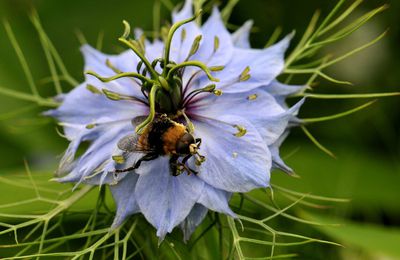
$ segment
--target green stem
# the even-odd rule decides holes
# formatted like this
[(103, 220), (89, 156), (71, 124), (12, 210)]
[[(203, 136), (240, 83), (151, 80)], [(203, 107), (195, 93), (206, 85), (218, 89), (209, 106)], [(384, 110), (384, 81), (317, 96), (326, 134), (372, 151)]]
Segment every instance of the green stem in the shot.
[(377, 101), (375, 100), (362, 105), (344, 112), (328, 116), (321, 117), (315, 118), (301, 118), (302, 122), (307, 123), (312, 123), (328, 121), (340, 118), (352, 114), (361, 110), (371, 105)]
[(0, 94), (22, 100), (34, 102), (40, 106), (54, 107), (58, 107), (60, 104), (50, 99), (43, 98), (39, 96), (31, 95), (33, 94), (28, 94), (10, 89), (0, 87)]

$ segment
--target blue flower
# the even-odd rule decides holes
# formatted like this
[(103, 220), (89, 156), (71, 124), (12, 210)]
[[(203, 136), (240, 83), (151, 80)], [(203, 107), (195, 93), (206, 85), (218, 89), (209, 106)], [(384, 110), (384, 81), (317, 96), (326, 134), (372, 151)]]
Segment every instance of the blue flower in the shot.
[[(69, 93), (61, 97), (62, 103), (59, 108), (46, 112), (59, 120), (70, 143), (60, 163), (58, 174), (60, 182), (85, 183), (95, 185), (108, 184), (118, 207), (112, 227), (117, 227), (132, 214), (141, 213), (157, 230), (157, 235), (161, 240), (178, 225), (183, 229), (185, 241), (205, 217), (208, 209), (235, 217), (235, 213), (229, 207), (228, 202), (233, 192), (246, 192), (257, 188), (269, 186), (271, 169), (276, 167), (291, 173), (279, 156), (279, 148), (303, 101), (288, 109), (284, 102), (286, 97), (302, 90), (302, 86), (290, 86), (279, 83), (275, 78), (282, 72), (284, 65), (284, 55), (291, 37), (287, 37), (271, 47), (264, 49), (252, 49), (248, 40), (251, 22), (247, 23), (233, 34), (229, 33), (222, 22), (218, 9), (214, 8), (210, 18), (200, 27), (194, 22), (186, 22), (177, 28), (170, 40), (169, 57), (162, 59), (168, 44), (156, 39), (152, 42), (146, 40), (137, 46), (145, 49), (144, 58), (129, 50), (117, 55), (106, 55), (86, 45), (82, 47), (85, 63), (85, 70), (96, 72), (86, 76), (85, 81)], [(135, 119), (146, 117), (151, 118), (153, 106), (158, 114), (165, 111), (169, 114), (175, 114), (179, 121), (194, 125), (194, 136), (202, 139), (200, 150), (203, 161), (194, 156), (187, 161), (188, 166), (196, 170), (198, 174), (181, 174), (175, 177), (170, 173), (169, 156), (164, 156), (142, 163), (138, 169), (116, 175), (114, 170), (131, 167), (143, 154), (136, 152), (126, 154), (119, 150), (117, 144), (123, 137), (134, 133), (136, 127), (140, 127)], [(164, 87), (180, 86), (177, 93), (173, 92), (164, 109), (164, 99), (151, 100), (151, 90), (157, 82)], [(188, 0), (180, 11), (173, 13), (173, 23), (193, 17), (192, 3)], [(151, 80), (135, 77), (122, 77), (112, 80), (108, 78), (124, 72), (140, 72)], [(87, 140), (91, 143), (82, 155), (75, 156), (79, 145)], [(166, 68), (173, 72), (167, 83), (158, 77), (164, 77)], [(148, 66), (143, 73), (144, 59), (153, 63), (153, 72)], [(141, 32), (136, 30), (136, 38), (141, 38)], [(171, 101), (176, 94), (179, 102)]]

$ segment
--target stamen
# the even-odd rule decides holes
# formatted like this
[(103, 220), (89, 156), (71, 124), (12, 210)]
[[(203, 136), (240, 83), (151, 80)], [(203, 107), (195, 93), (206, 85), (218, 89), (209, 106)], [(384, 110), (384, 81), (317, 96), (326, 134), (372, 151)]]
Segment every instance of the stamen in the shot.
[(181, 32), (181, 43), (183, 43), (183, 42), (186, 38), (186, 30), (183, 28)]
[(183, 116), (187, 124), (187, 128), (188, 128), (190, 134), (193, 134), (195, 129), (194, 130), (194, 126), (190, 119), (189, 119), (183, 109), (181, 112), (181, 113)]
[(113, 155), (112, 158), (117, 164), (121, 164), (125, 163), (125, 158), (121, 155)]
[(107, 98), (111, 100), (116, 101), (122, 100), (122, 96), (118, 93), (111, 91), (110, 91), (106, 89), (102, 89), (103, 92)]
[(84, 128), (88, 129), (92, 129), (96, 127), (98, 125), (94, 123), (92, 124), (85, 125), (87, 126)]
[(250, 68), (251, 67), (247, 66), (240, 75), (239, 80), (242, 81), (248, 81), (246, 80), (250, 79), (250, 73), (249, 75), (250, 69)]
[(217, 72), (221, 71), (226, 67), (224, 66), (213, 66), (208, 68), (213, 72)]
[[(198, 10), (200, 11), (198, 12), (192, 17), (176, 23), (171, 27), (168, 33), (167, 39), (165, 43), (164, 54), (164, 59), (166, 64), (170, 63), (169, 62), (169, 58), (172, 40), (173, 36), (177, 29), (187, 23), (194, 21), (202, 12), (202, 10)], [(168, 74), (166, 66), (163, 71), (163, 75), (164, 77)]]
[(221, 120), (215, 119), (217, 118), (212, 118), (205, 116), (196, 115), (196, 117), (214, 121), (236, 128), (238, 131), (237, 133), (233, 134), (233, 135), (237, 137), (241, 137), (245, 135), (247, 133), (247, 129), (244, 126), (240, 125), (232, 124)]
[(113, 70), (115, 73), (121, 73), (123, 72), (111, 64), (110, 60), (108, 58), (106, 61), (106, 66)]
[(215, 93), (215, 89), (216, 85), (214, 84), (210, 84), (203, 88), (194, 90), (187, 95), (184, 99), (182, 103), (183, 105), (181, 106), (185, 107), (193, 98), (199, 94), (207, 92), (210, 93)]
[(87, 84), (86, 87), (86, 89), (93, 93), (94, 94), (103, 94), (99, 89), (94, 86), (90, 84)]
[(202, 37), (202, 35), (198, 35), (194, 40), (191, 47), (190, 51), (187, 58), (186, 57), (186, 61), (198, 51)]
[(220, 46), (219, 42), (219, 38), (220, 37), (216, 36), (214, 38), (214, 47), (213, 51), (214, 53), (217, 52), (218, 48), (219, 50), (219, 44)]
[(250, 95), (246, 98), (249, 100), (254, 100), (259, 96), (257, 94), (253, 94), (251, 95)]
[(106, 97), (110, 99), (111, 100), (115, 101), (124, 100), (137, 101), (142, 103), (146, 105), (148, 104), (145, 101), (133, 96), (126, 95), (122, 94), (112, 91), (111, 91), (107, 89), (102, 89), (102, 91)]
[(217, 89), (213, 91), (213, 94), (217, 96), (221, 96), (223, 93), (223, 91), (219, 89)]
[(91, 123), (86, 125), (86, 129), (92, 129), (99, 126), (103, 125), (120, 124), (118, 123), (129, 122), (133, 120), (130, 118), (124, 118), (122, 119), (114, 120), (98, 122)]
[(237, 137), (241, 137), (245, 135), (247, 133), (247, 129), (244, 127), (240, 125), (234, 125), (234, 127), (238, 129), (238, 132), (234, 134), (233, 135)]

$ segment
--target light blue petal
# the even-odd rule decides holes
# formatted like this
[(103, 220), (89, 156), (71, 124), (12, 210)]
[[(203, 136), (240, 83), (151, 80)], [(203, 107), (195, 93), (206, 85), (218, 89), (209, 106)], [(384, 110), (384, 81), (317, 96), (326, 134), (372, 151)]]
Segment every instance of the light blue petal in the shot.
[(288, 166), (287, 166), (281, 158), (280, 156), (279, 149), (282, 143), (286, 138), (288, 136), (289, 132), (287, 129), (279, 138), (276, 142), (269, 146), (270, 151), (271, 151), (273, 163), (272, 166), (275, 169), (279, 169), (288, 174), (292, 174), (295, 172)]
[[(116, 68), (124, 72), (136, 72), (136, 69), (139, 59), (132, 50), (127, 50), (117, 55), (108, 55), (101, 52), (88, 45), (84, 45), (80, 48), (84, 58), (85, 67), (84, 67), (85, 71), (93, 71), (104, 77), (108, 77), (116, 75), (114, 71), (106, 65), (107, 59)], [(136, 97), (142, 97), (141, 88), (137, 82), (131, 78), (121, 78), (107, 83), (103, 83), (94, 76), (85, 74), (85, 84), (90, 84), (101, 90), (103, 88), (123, 94)]]
[(185, 2), (181, 10), (177, 11), (178, 10), (174, 10), (172, 13), (172, 17), (173, 23), (175, 23), (192, 17), (193, 15), (193, 1), (191, 0), (185, 0)]
[[(231, 93), (246, 92), (264, 85), (270, 84), (282, 71), (284, 67), (284, 54), (289, 44), (292, 35), (291, 34), (278, 43), (268, 48), (262, 50), (250, 49), (245, 49), (235, 48), (232, 57), (233, 57), (223, 70), (213, 75), (221, 80), (216, 83), (217, 88), (222, 90), (225, 93)], [(240, 81), (240, 76), (247, 66), (251, 69), (248, 74), (250, 74), (250, 78), (245, 81)], [(207, 78), (203, 78), (200, 82), (199, 86), (204, 86), (210, 83)]]
[[(103, 130), (98, 130), (98, 137), (92, 141), (89, 147), (80, 158), (79, 156), (74, 164), (74, 168), (70, 174), (58, 179), (61, 182), (86, 182), (87, 178), (95, 174), (99, 175), (104, 171), (104, 167), (109, 163), (113, 163), (111, 158), (117, 146), (117, 142), (124, 136), (131, 131), (133, 131), (132, 127), (129, 122), (124, 124), (111, 126), (107, 126), (99, 127)], [(92, 179), (88, 183), (95, 184), (100, 184), (94, 182)]]
[(251, 48), (250, 43), (250, 39), (249, 41), (251, 29), (253, 25), (253, 21), (252, 20), (248, 20), (250, 21), (247, 21), (238, 29), (232, 34), (232, 40), (234, 44), (235, 47), (240, 48), (244, 48), (246, 49)]
[(229, 204), (228, 204), (231, 197), (231, 193), (215, 188), (212, 186), (206, 183), (199, 199), (198, 202), (199, 203), (211, 210), (229, 215), (236, 218), (236, 214), (230, 209)]
[[(193, 43), (195, 38), (202, 33), (199, 27), (193, 20), (192, 22), (186, 24), (178, 28), (174, 34), (172, 41), (170, 55), (170, 59), (178, 63), (185, 61), (188, 56)], [(187, 0), (184, 5), (182, 9), (178, 12), (173, 12), (172, 19), (174, 23), (179, 22), (188, 18), (193, 17), (192, 2), (191, 0)], [(183, 29), (185, 32), (185, 38), (182, 38), (182, 33)]]
[(221, 115), (225, 115), (228, 110), (230, 115), (239, 116), (245, 118), (250, 122), (267, 120), (271, 117), (284, 113), (286, 110), (279, 105), (274, 97), (261, 88), (257, 88), (249, 92), (235, 93), (227, 93), (220, 96), (216, 96), (212, 94), (207, 94), (197, 100), (193, 101), (187, 110), (188, 110), (189, 115), (196, 117), (196, 115), (209, 117), (212, 118), (217, 118)]
[(75, 138), (87, 125), (110, 123), (127, 120), (129, 121), (133, 118), (139, 116), (148, 114), (148, 107), (140, 102), (128, 101), (127, 100), (115, 101), (110, 100), (101, 94), (95, 94), (86, 89), (86, 84), (82, 84), (75, 88), (64, 97), (64, 101), (61, 106), (54, 110), (47, 111), (45, 115), (54, 117), (61, 121), (64, 128), (66, 137), (71, 140)]
[[(203, 40), (196, 54), (192, 59), (201, 61), (208, 66), (224, 66), (232, 59), (233, 51), (234, 50), (231, 35), (226, 29), (220, 13), (218, 8), (214, 7), (211, 15), (202, 27), (201, 29), (203, 33)], [(218, 49), (215, 50), (214, 42), (216, 37), (218, 38), (219, 45)]]
[(252, 121), (259, 132), (268, 146), (276, 142), (283, 133), (288, 126), (289, 122), (296, 116), (301, 106), (304, 102), (304, 99), (302, 99), (288, 110), (281, 114), (274, 116), (267, 118), (269, 119), (257, 120)]
[(206, 216), (208, 211), (209, 210), (205, 207), (199, 204), (195, 204), (189, 214), (181, 224), (180, 225), (181, 230), (182, 228), (184, 238), (184, 242), (188, 241), (198, 225), (200, 225)]
[(143, 172), (139, 177), (135, 190), (135, 195), (141, 211), (145, 217), (157, 230), (157, 235), (162, 241), (166, 234), (171, 232), (173, 228), (181, 223), (188, 215), (202, 192), (204, 184), (200, 179), (193, 175), (182, 174), (178, 176), (171, 176), (169, 169), (168, 157), (161, 157), (157, 159), (149, 162), (145, 162), (139, 167)]
[(110, 189), (117, 206), (117, 211), (111, 229), (115, 229), (123, 223), (125, 219), (134, 214), (140, 212), (139, 207), (137, 203), (134, 190), (139, 176), (133, 172), (129, 172), (124, 179), (119, 182), (115, 185), (110, 185)]
[(267, 86), (263, 87), (263, 89), (269, 93), (274, 96), (277, 101), (282, 107), (287, 108), (285, 101), (286, 98), (293, 95), (298, 94), (305, 90), (308, 87), (305, 85), (289, 85), (281, 83), (276, 80), (274, 80)]
[[(255, 188), (266, 187), (269, 185), (269, 181), (271, 164), (271, 155), (265, 143), (255, 127), (248, 121), (240, 117), (234, 116), (219, 116), (216, 120), (209, 118), (202, 118), (192, 119), (195, 126), (195, 136), (202, 138), (202, 143), (199, 151), (206, 159), (199, 168), (199, 173), (197, 176), (213, 187), (230, 192), (246, 192)], [(246, 128), (247, 132), (244, 136), (240, 137), (234, 136), (238, 131), (233, 125), (238, 125)]]

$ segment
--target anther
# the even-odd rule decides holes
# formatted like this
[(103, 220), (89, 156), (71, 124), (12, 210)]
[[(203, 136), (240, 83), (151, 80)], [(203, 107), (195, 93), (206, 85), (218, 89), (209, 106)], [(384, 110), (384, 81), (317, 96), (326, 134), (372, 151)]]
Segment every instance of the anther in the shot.
[(115, 92), (107, 90), (108, 89), (102, 89), (103, 92), (105, 96), (111, 100), (116, 101), (122, 100), (122, 96), (119, 94)]
[(213, 91), (213, 94), (217, 96), (221, 96), (223, 94), (222, 90), (218, 89), (217, 89)]
[(237, 137), (241, 137), (245, 135), (247, 133), (247, 129), (244, 127), (240, 125), (234, 125), (235, 128), (237, 128), (238, 132), (234, 134), (233, 135)]
[(99, 89), (94, 86), (90, 84), (87, 84), (86, 87), (86, 89), (93, 93), (94, 94), (102, 94), (102, 93)]
[(121, 155), (113, 155), (112, 158), (117, 164), (123, 164), (125, 161), (124, 157)]
[(246, 98), (249, 100), (254, 100), (259, 96), (257, 94), (253, 94), (251, 95), (250, 95)]
[(186, 30), (183, 28), (181, 32), (181, 42), (183, 42), (186, 38)]
[(213, 67), (209, 67), (210, 71), (214, 72), (218, 72), (223, 70), (225, 67), (223, 66), (211, 66)]
[(249, 75), (250, 69), (250, 68), (248, 65), (242, 72), (240, 75), (239, 80), (242, 81), (248, 81), (246, 80), (250, 79), (250, 73)]
[(194, 40), (191, 47), (190, 51), (187, 58), (188, 59), (192, 56), (198, 51), (200, 44), (201, 38), (202, 40), (202, 35), (198, 35)]
[(117, 68), (113, 65), (112, 64), (109, 59), (106, 59), (106, 66), (113, 70), (115, 73), (122, 73), (122, 71)]
[(220, 37), (216, 36), (214, 38), (214, 47), (213, 51), (214, 53), (218, 51), (217, 50), (219, 49), (219, 38)]
[(88, 124), (84, 127), (87, 129), (92, 129), (98, 125), (94, 123), (92, 124)]

